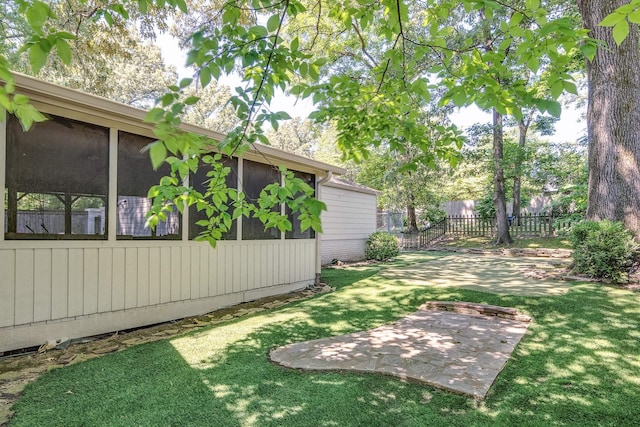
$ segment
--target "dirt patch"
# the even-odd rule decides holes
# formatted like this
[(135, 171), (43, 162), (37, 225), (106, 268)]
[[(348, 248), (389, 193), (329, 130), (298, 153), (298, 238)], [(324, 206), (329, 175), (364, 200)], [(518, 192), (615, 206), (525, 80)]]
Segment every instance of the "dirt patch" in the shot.
[(261, 299), (214, 311), (206, 314), (127, 331), (118, 331), (110, 334), (74, 340), (69, 342), (44, 344), (38, 351), (32, 351), (0, 358), (0, 426), (5, 426), (13, 414), (10, 408), (20, 396), (25, 387), (39, 378), (39, 376), (51, 369), (84, 361), (107, 354), (124, 350), (135, 345), (171, 338), (194, 329), (206, 327), (244, 316), (275, 308), (319, 294), (333, 291), (329, 286), (323, 284), (305, 290)]

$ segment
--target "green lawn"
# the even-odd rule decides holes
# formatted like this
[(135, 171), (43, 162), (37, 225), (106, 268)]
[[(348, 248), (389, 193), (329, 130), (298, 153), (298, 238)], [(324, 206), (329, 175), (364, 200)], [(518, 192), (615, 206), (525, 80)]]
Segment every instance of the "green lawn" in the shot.
[[(640, 294), (596, 284), (574, 284), (566, 295), (550, 297), (524, 297), (502, 296), (451, 287), (432, 287), (387, 279), (377, 274), (384, 265), (324, 270), (324, 279), (338, 290), (278, 309), (246, 317), (167, 341), (141, 345), (119, 353), (51, 371), (27, 388), (15, 407), (14, 426), (352, 426), (498, 426), (599, 425), (622, 426), (638, 425), (640, 418)], [(284, 344), (362, 330), (384, 324), (413, 311), (425, 301), (434, 299), (467, 301), (515, 307), (531, 315), (535, 320), (483, 403), (426, 386), (380, 375), (288, 370), (272, 364), (267, 355), (270, 349)], [(444, 254), (403, 254), (393, 265), (425, 262)]]
[[(557, 237), (513, 237), (514, 242), (506, 246), (516, 248), (527, 248), (534, 249), (538, 248), (561, 249), (572, 249), (571, 244), (567, 238)], [(458, 236), (456, 237), (448, 236), (448, 238), (439, 243), (438, 246), (449, 247), (474, 248), (489, 248), (506, 247), (504, 246), (496, 246), (494, 242), (495, 238), (488, 236)]]

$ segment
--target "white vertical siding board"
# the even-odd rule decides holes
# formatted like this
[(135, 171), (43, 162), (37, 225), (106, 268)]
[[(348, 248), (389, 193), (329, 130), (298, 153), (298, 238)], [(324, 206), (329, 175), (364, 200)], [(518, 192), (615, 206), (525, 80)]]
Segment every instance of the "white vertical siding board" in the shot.
[(83, 249), (69, 249), (68, 266), (68, 316), (71, 317), (82, 315), (84, 310), (84, 288), (83, 284), (84, 276), (84, 258)]
[(275, 246), (273, 251), (277, 253), (277, 263), (271, 268), (275, 268), (275, 274), (274, 279), (276, 283), (285, 283), (285, 277), (286, 277), (284, 269), (285, 269), (284, 260), (284, 245), (279, 246)]
[(288, 245), (282, 245), (284, 249), (284, 254), (283, 267), (285, 274), (284, 283), (291, 283), (293, 280), (292, 269), (294, 268), (292, 260), (291, 247)]
[(259, 276), (256, 281), (256, 288), (263, 288), (267, 286), (269, 279), (267, 274), (268, 270), (267, 264), (268, 262), (268, 256), (269, 248), (262, 247), (260, 251), (260, 265)]
[(209, 274), (209, 296), (220, 295), (224, 295), (224, 289), (220, 292), (220, 287), (225, 285), (218, 280), (218, 249), (207, 247), (207, 254)]
[(273, 255), (273, 263), (269, 266), (272, 283), (274, 285), (282, 283), (280, 277), (282, 270), (280, 267), (280, 258), (281, 260), (280, 252), (280, 248), (271, 246), (270, 251)]
[(232, 289), (231, 287), (232, 285), (231, 281), (227, 281), (227, 270), (230, 269), (226, 267), (227, 257), (226, 258), (227, 251), (220, 248), (215, 249), (216, 255), (216, 268), (218, 287), (218, 293), (221, 295), (231, 293)]
[(161, 250), (161, 285), (160, 302), (162, 303), (171, 302), (172, 288), (171, 263), (171, 247), (162, 247)]
[(51, 319), (52, 266), (51, 249), (36, 249), (34, 255), (34, 321), (45, 321)]
[(189, 257), (190, 255), (189, 251), (189, 247), (183, 246), (180, 252), (180, 265), (181, 273), (180, 277), (181, 281), (181, 300), (187, 300), (191, 298), (192, 284), (191, 282), (190, 267), (191, 269)]
[(15, 276), (15, 250), (0, 250), (0, 270), (3, 272), (0, 275), (0, 327), (11, 326), (14, 324), (15, 299), (15, 287), (16, 283)]
[(138, 248), (126, 248), (125, 253), (125, 309), (135, 308), (137, 305), (137, 288), (138, 272), (137, 274), (138, 266)]
[(98, 256), (98, 312), (102, 313), (111, 311), (112, 307), (111, 303), (112, 293), (113, 269), (113, 252), (112, 248), (100, 248)]
[(66, 318), (68, 314), (68, 249), (52, 249), (52, 281), (51, 304), (51, 318), (54, 319)]
[(256, 282), (259, 280), (261, 271), (261, 254), (265, 247), (262, 245), (249, 245), (249, 251), (252, 267), (252, 268), (248, 270), (248, 279), (247, 289), (256, 289)]
[(234, 269), (240, 276), (240, 290), (244, 291), (248, 289), (249, 272), (255, 268), (254, 260), (252, 258), (250, 244), (243, 243), (240, 249), (240, 255), (238, 260), (234, 260)]
[(225, 288), (225, 293), (233, 293), (235, 289), (234, 286), (234, 274), (233, 268), (234, 250), (238, 248), (237, 246), (232, 246), (222, 253), (221, 252), (221, 257), (224, 261), (224, 263), (219, 265), (219, 270), (223, 273)]
[(232, 259), (227, 261), (227, 265), (224, 267), (226, 270), (227, 278), (232, 284), (232, 292), (239, 292), (242, 290), (241, 283), (241, 268), (243, 267), (242, 263), (241, 254), (242, 253), (241, 249), (246, 243), (242, 245), (234, 245)]
[(112, 267), (112, 311), (121, 310), (125, 308), (125, 292), (126, 280), (125, 276), (126, 262), (126, 253), (124, 248), (113, 248)]
[(182, 271), (181, 266), (181, 247), (171, 247), (171, 301), (179, 301), (182, 295), (181, 284), (181, 275)]
[(200, 267), (200, 254), (199, 247), (195, 246), (190, 246), (186, 248), (189, 250), (189, 256), (191, 284), (191, 299), (200, 299), (198, 298), (203, 297), (207, 294), (205, 293), (201, 295), (201, 290)]
[(137, 307), (144, 307), (149, 305), (150, 271), (149, 249), (142, 247), (138, 249), (137, 256)]
[(160, 262), (161, 252), (159, 247), (149, 248), (149, 305), (155, 305), (160, 303), (161, 287), (161, 260)]
[(99, 268), (98, 249), (92, 248), (88, 248), (84, 250), (83, 283), (83, 314), (87, 315), (95, 313), (98, 311), (98, 280)]
[(295, 273), (295, 277), (294, 281), (297, 282), (302, 281), (304, 273), (306, 269), (306, 265), (303, 260), (305, 256), (305, 248), (302, 241), (296, 241), (295, 248), (294, 253), (295, 251), (295, 264), (294, 269)]
[(273, 248), (265, 248), (264, 252), (266, 256), (266, 263), (263, 268), (262, 274), (265, 278), (264, 286), (273, 286), (274, 282), (273, 273), (274, 268), (271, 267), (274, 265), (274, 253)]
[(316, 247), (315, 242), (309, 244), (308, 247), (307, 263), (309, 271), (310, 278), (315, 280), (316, 266), (316, 257), (320, 257), (320, 253), (316, 253)]
[(199, 264), (200, 273), (199, 271), (200, 289), (200, 297), (204, 297), (211, 296), (210, 289), (209, 268), (208, 245), (199, 244), (196, 246), (198, 250)]

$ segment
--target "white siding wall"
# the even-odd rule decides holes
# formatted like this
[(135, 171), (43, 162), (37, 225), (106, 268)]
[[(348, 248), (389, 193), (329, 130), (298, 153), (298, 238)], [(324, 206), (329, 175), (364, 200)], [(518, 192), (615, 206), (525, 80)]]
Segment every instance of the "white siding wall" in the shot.
[(185, 242), (28, 242), (6, 241), (0, 243), (0, 351), (38, 345), (50, 339), (79, 337), (150, 324), (207, 312), (228, 305), (302, 288), (313, 283), (315, 272), (315, 240), (239, 241), (222, 241), (215, 250), (205, 243)]
[(327, 211), (322, 213), (322, 220), (323, 232), (321, 238), (321, 260), (323, 265), (330, 263), (334, 259), (345, 261), (352, 261), (364, 259), (365, 240), (376, 230), (377, 197), (373, 194), (369, 194), (325, 185), (322, 190), (322, 198), (327, 206)]

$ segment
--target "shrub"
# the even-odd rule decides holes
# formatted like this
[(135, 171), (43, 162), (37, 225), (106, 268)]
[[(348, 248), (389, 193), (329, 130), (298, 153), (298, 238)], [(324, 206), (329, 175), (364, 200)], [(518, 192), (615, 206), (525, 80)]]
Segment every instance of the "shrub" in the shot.
[(496, 218), (496, 213), (495, 206), (493, 200), (493, 192), (486, 194), (479, 202), (476, 207), (476, 210), (483, 221), (490, 221)]
[(585, 274), (598, 279), (607, 279), (618, 283), (627, 281), (629, 271), (633, 265), (635, 253), (638, 249), (638, 245), (635, 241), (631, 232), (627, 230), (621, 222), (605, 221), (584, 221), (572, 226), (570, 238), (573, 248), (574, 272)]
[(397, 238), (393, 235), (385, 232), (374, 232), (369, 238), (366, 243), (366, 248), (365, 253), (366, 259), (372, 259), (382, 261), (395, 257), (400, 253), (400, 249)]

